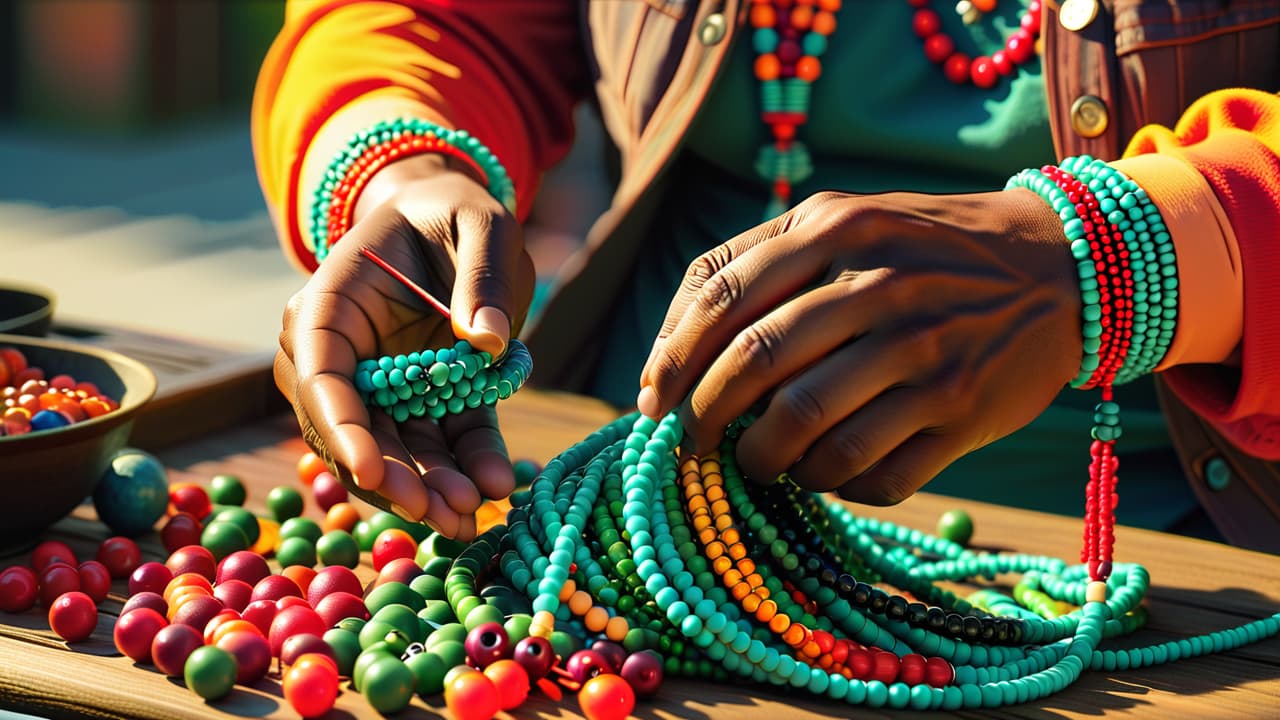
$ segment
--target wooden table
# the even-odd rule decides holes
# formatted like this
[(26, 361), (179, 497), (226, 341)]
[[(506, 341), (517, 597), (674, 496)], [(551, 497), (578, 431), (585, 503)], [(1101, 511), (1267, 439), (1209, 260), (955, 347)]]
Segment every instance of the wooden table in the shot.
[[(68, 648), (50, 632), (40, 610), (0, 617), (0, 707), (40, 715), (145, 718), (210, 717), (296, 717), (281, 696), (278, 682), (268, 677), (249, 688), (237, 687), (229, 697), (210, 705), (151, 667), (140, 668), (114, 651), (110, 628), (123, 599), (123, 583), (117, 583), (113, 597), (103, 605), (98, 629), (89, 641)], [(1092, 717), (1102, 714), (1132, 717), (1274, 717), (1280, 714), (1280, 640), (1273, 639), (1231, 653), (1133, 672), (1087, 673), (1075, 686), (1034, 706), (1017, 706), (990, 713), (963, 713), (962, 717)], [(1214, 544), (1121, 527), (1116, 538), (1118, 559), (1141, 562), (1151, 571), (1150, 624), (1130, 643), (1143, 644), (1230, 627), (1280, 610), (1280, 559)], [(240, 475), (250, 489), (249, 508), (262, 513), (268, 488), (295, 482), (294, 462), (305, 449), (291, 417), (281, 415), (159, 452), (171, 472), (170, 481), (205, 481), (221, 471)], [(973, 545), (984, 549), (1036, 553), (1068, 558), (1078, 552), (1079, 520), (921, 494), (897, 507), (872, 511), (877, 516), (924, 529), (932, 528), (942, 511), (960, 506), (975, 518)], [(673, 679), (665, 685), (658, 701), (637, 706), (640, 718), (799, 717), (918, 715), (913, 713), (867, 710), (753, 687), (706, 684)], [(544, 461), (613, 417), (612, 410), (589, 400), (526, 391), (500, 407), (512, 456)], [(107, 533), (86, 505), (48, 533), (88, 553)], [(571, 697), (557, 705), (543, 698), (525, 703), (515, 717), (573, 716), (579, 708)], [(357, 693), (344, 690), (330, 718), (378, 716)], [(439, 696), (417, 700), (401, 716), (444, 713)], [(156, 536), (142, 542), (147, 560), (165, 557)]]

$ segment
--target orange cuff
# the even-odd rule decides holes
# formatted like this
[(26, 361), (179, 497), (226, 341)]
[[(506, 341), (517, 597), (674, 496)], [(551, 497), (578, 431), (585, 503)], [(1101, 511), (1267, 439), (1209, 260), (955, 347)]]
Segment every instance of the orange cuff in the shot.
[(1222, 363), (1236, 351), (1243, 333), (1243, 272), (1238, 245), (1228, 218), (1212, 189), (1200, 173), (1186, 161), (1166, 155), (1144, 154), (1116, 161), (1110, 164), (1135, 181), (1146, 193), (1160, 211), (1172, 239), (1177, 257), (1178, 283), (1178, 325), (1171, 347), (1156, 370), (1161, 371), (1176, 365), (1196, 363)]

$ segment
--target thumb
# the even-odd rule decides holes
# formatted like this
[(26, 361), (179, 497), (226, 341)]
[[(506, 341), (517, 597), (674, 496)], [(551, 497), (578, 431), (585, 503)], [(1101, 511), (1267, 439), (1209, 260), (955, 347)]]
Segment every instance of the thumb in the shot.
[(457, 233), (457, 269), (451, 302), (452, 325), (455, 336), (468, 341), (474, 347), (497, 357), (505, 351), (512, 332), (512, 321), (515, 316), (515, 293), (521, 258), (523, 254), (518, 231), (511, 220), (506, 218), (459, 213), (456, 219)]

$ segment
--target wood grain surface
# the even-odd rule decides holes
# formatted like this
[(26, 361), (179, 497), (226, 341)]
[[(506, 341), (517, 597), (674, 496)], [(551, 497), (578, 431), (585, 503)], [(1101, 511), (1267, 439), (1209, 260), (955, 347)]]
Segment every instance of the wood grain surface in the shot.
[[(55, 638), (38, 608), (19, 615), (0, 615), (0, 707), (47, 717), (174, 718), (296, 718), (282, 697), (277, 679), (269, 677), (250, 687), (238, 686), (226, 699), (209, 704), (151, 667), (138, 667), (115, 651), (109, 633), (124, 598), (124, 583), (117, 582), (113, 596), (103, 604), (97, 630), (89, 641), (68, 646)], [(1175, 718), (1264, 718), (1280, 716), (1280, 639), (1273, 638), (1231, 653), (1130, 672), (1087, 673), (1074, 687), (1033, 705), (955, 715), (959, 717), (1042, 718), (1144, 717)], [(1130, 647), (1225, 628), (1280, 611), (1280, 559), (1215, 544), (1122, 527), (1117, 534), (1117, 560), (1143, 563), (1152, 575), (1148, 628), (1106, 647)], [(217, 473), (237, 473), (249, 488), (248, 508), (263, 513), (267, 491), (278, 484), (296, 484), (294, 465), (304, 448), (291, 417), (282, 415), (167, 449), (160, 455), (170, 469), (170, 481), (206, 481)], [(921, 494), (894, 508), (864, 508), (860, 511), (930, 531), (944, 510), (965, 508), (976, 521), (972, 546), (990, 550), (1023, 552), (1069, 558), (1079, 553), (1080, 520)], [(669, 680), (657, 701), (638, 705), (637, 717), (711, 720), (720, 718), (915, 717), (923, 713), (866, 709), (742, 684), (728, 685)], [(544, 461), (613, 417), (611, 408), (580, 398), (527, 391), (500, 406), (511, 455)], [(87, 505), (45, 535), (65, 540), (88, 556), (107, 533)], [(577, 701), (570, 696), (559, 703), (533, 698), (510, 717), (578, 717)], [(330, 718), (378, 717), (358, 694), (344, 689)], [(440, 697), (418, 698), (399, 717), (447, 715)], [(157, 536), (142, 538), (145, 559), (164, 559)], [(27, 560), (21, 557), (0, 559), (0, 565)], [(999, 577), (996, 584), (1008, 586), (1015, 578)], [(319, 519), (319, 511), (312, 505), (306, 514)], [(367, 560), (360, 572), (372, 578)]]

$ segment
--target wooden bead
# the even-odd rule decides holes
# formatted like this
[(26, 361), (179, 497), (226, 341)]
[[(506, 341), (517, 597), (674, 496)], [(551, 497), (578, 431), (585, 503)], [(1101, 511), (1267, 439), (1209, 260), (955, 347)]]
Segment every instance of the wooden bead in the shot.
[(1089, 583), (1086, 589), (1086, 602), (1106, 602), (1107, 592), (1107, 586), (1105, 582), (1101, 581), (1094, 581)]

